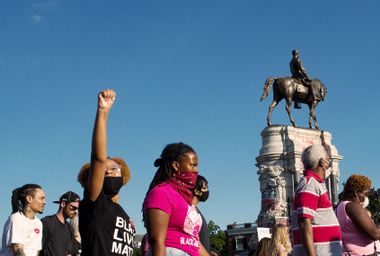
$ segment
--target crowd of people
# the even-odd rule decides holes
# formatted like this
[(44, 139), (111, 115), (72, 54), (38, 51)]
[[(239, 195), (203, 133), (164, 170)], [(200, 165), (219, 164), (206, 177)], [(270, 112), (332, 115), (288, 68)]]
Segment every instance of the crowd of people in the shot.
[[(116, 98), (116, 93), (112, 90), (104, 90), (98, 94), (98, 103), (93, 131), (90, 162), (83, 165), (78, 174), (78, 180), (83, 188), (83, 198), (71, 191), (66, 192), (56, 202), (59, 206), (56, 214), (39, 219), (36, 214), (43, 212), (46, 203), (44, 190), (38, 184), (26, 184), (14, 190), (11, 198), (12, 212), (4, 226), (0, 256), (24, 255), (29, 256), (61, 256), (74, 255), (95, 256), (132, 255), (136, 226), (119, 202), (119, 190), (128, 183), (131, 173), (125, 161), (118, 157), (109, 157), (107, 153), (107, 127), (108, 117)], [(347, 255), (351, 256), (376, 255), (380, 233), (380, 228), (372, 221), (370, 212), (366, 208), (368, 204), (368, 194), (372, 184), (368, 177), (358, 174), (350, 176), (344, 187), (342, 199), (334, 212), (324, 180), (330, 176), (330, 157), (324, 145), (312, 145), (305, 149), (302, 156), (305, 172), (298, 184), (294, 201), (292, 224), (292, 244), (287, 226), (282, 224), (275, 225), (272, 230), (272, 237), (261, 239), (254, 255), (260, 256), (313, 255)], [(215, 254), (211, 251), (207, 228), (207, 222), (197, 206), (209, 198), (208, 179), (198, 174), (198, 157), (196, 151), (190, 146), (183, 143), (173, 143), (167, 145), (154, 163), (157, 170), (148, 188), (142, 207), (143, 220), (147, 231), (142, 248), (143, 255), (206, 256)]]
[(292, 250), (291, 242), (289, 236), (289, 232), (287, 226), (283, 224), (276, 224), (272, 229), (272, 237), (263, 237), (260, 241), (255, 252), (252, 254), (255, 256), (286, 256), (290, 254)]
[(312, 256), (317, 255), (330, 256), (361, 256), (380, 255), (379, 249), (380, 227), (374, 223), (371, 217), (371, 212), (366, 208), (369, 203), (368, 194), (372, 186), (372, 182), (368, 177), (358, 174), (351, 175), (345, 183), (340, 201), (335, 210), (330, 201), (325, 181), (331, 174), (331, 160), (325, 145), (311, 145), (302, 152), (302, 160), (305, 171), (298, 184), (294, 201), (292, 219), (293, 249), (288, 239), (290, 235), (284, 228), (280, 229), (281, 225), (274, 226), (272, 238), (263, 238), (260, 242), (255, 255), (259, 256), (276, 255)]
[[(127, 184), (131, 175), (128, 166), (122, 158), (116, 157), (109, 157), (107, 153), (107, 124), (109, 115), (116, 98), (116, 93), (112, 90), (104, 90), (98, 94), (98, 103), (93, 131), (90, 162), (83, 165), (78, 174), (78, 180), (83, 188), (83, 200), (73, 191), (65, 192), (56, 203), (60, 205), (56, 215), (47, 216), (40, 220), (35, 214), (43, 212), (46, 203), (43, 189), (38, 184), (27, 184), (14, 190), (12, 194), (12, 213), (4, 226), (2, 243), (1, 256), (23, 255), (30, 256), (41, 255), (45, 256), (76, 255), (93, 256), (122, 255), (132, 255), (135, 235), (135, 225), (127, 213), (119, 203), (119, 193), (122, 186)], [(153, 163), (157, 170), (150, 185), (143, 204), (143, 217), (147, 232), (148, 255), (211, 255), (211, 251), (207, 233), (207, 222), (197, 207), (198, 203), (206, 201), (209, 193), (207, 180), (202, 176), (198, 175), (198, 158), (194, 149), (183, 143), (172, 143), (165, 147), (160, 157)], [(68, 219), (73, 219), (69, 224)]]

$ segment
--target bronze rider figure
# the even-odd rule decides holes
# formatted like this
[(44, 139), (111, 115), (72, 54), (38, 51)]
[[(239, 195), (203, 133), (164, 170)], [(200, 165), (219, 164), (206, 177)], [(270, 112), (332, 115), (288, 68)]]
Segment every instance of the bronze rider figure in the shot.
[[(311, 81), (308, 76), (306, 70), (303, 65), (299, 57), (299, 52), (295, 48), (292, 52), (293, 57), (289, 64), (291, 73), (292, 74), (292, 78), (296, 79), (298, 83), (300, 83), (309, 88), (309, 94), (311, 89)], [(294, 108), (299, 109), (301, 108), (301, 105), (295, 99), (294, 101)]]

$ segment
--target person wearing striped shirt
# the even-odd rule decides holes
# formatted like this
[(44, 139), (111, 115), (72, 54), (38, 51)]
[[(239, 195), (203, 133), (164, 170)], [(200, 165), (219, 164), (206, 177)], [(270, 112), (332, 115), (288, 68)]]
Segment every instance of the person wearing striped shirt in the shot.
[(305, 169), (304, 176), (300, 179), (295, 196), (292, 218), (292, 224), (294, 244), (293, 256), (303, 255), (312, 256), (317, 255), (321, 256), (338, 255), (342, 255), (341, 231), (339, 223), (332, 207), (332, 204), (329, 198), (325, 183), (325, 179), (329, 177), (331, 173), (330, 168), (330, 159), (326, 150), (322, 145), (312, 145), (305, 149), (302, 155), (302, 160)]

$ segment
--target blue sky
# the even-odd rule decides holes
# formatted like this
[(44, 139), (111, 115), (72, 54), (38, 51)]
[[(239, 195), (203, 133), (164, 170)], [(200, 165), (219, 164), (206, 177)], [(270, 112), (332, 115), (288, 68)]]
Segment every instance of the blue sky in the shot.
[[(363, 1), (319, 1), (177, 0), (147, 1), (117, 0), (108, 1), (40, 0), (1, 0), (0, 5), (0, 82), (2, 100), (0, 128), (2, 174), (0, 220), (2, 226), (11, 210), (10, 199), (12, 189), (27, 183), (37, 183), (43, 186), (47, 196), (47, 207), (43, 216), (55, 213), (57, 205), (51, 203), (65, 191), (70, 190), (83, 194), (75, 178), (82, 164), (89, 161), (91, 136), (98, 90), (111, 87), (119, 94), (109, 120), (109, 155), (124, 157), (132, 170), (132, 178), (128, 186), (122, 189), (120, 202), (137, 224), (139, 233), (144, 232), (140, 211), (143, 198), (155, 171), (153, 163), (167, 143), (182, 141), (191, 145), (198, 151), (200, 172), (209, 180), (210, 199), (199, 206), (207, 219), (212, 220), (223, 229), (230, 223), (255, 222), (259, 211), (260, 197), (256, 161), (261, 145), (260, 131), (266, 127), (266, 115), (272, 94), (263, 103), (259, 101), (266, 78), (270, 76), (288, 76), (292, 49), (297, 48), (310, 77), (320, 78), (328, 88), (327, 98), (316, 110), (320, 128), (333, 134), (333, 143), (344, 158), (340, 163), (341, 183), (351, 174), (357, 172), (368, 175), (373, 181), (376, 188), (380, 187), (378, 144), (380, 140), (378, 115), (380, 38), (379, 2), (375, 0)], [(273, 123), (289, 125), (283, 102), (279, 104), (272, 117)], [(302, 128), (307, 126), (307, 107), (293, 112), (296, 121)]]

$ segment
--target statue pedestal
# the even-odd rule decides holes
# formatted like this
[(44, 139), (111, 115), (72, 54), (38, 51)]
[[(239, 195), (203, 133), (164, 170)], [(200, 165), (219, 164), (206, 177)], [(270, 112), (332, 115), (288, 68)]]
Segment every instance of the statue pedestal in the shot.
[(293, 200), (297, 184), (304, 170), (301, 158), (302, 153), (305, 148), (313, 144), (320, 144), (327, 145), (331, 154), (332, 166), (332, 174), (330, 178), (326, 180), (330, 198), (335, 206), (338, 201), (338, 191), (339, 163), (342, 158), (338, 153), (334, 145), (331, 144), (332, 137), (330, 133), (325, 131), (312, 129), (300, 128), (296, 128), (289, 126), (276, 125), (265, 128), (261, 133), (262, 139), (262, 146), (260, 151), (260, 155), (256, 158), (260, 183), (261, 201), (261, 208), (257, 222), (258, 227), (271, 227), (278, 223), (288, 224), (291, 211), (291, 204)]

